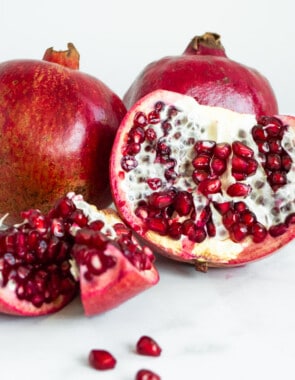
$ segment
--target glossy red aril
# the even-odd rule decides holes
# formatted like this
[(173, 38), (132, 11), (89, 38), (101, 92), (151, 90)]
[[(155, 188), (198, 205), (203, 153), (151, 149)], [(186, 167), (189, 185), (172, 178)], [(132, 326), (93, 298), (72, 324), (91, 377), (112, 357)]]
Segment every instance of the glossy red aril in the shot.
[(14, 222), (22, 210), (37, 208), (47, 212), (55, 201), (69, 191), (74, 191), (83, 194), (86, 200), (102, 208), (111, 203), (111, 195), (109, 190), (108, 159), (116, 130), (126, 111), (122, 101), (103, 83), (94, 77), (79, 71), (79, 54), (72, 44), (68, 44), (68, 49), (64, 51), (47, 50), (42, 60), (19, 59), (0, 63), (0, 131), (1, 135), (0, 158), (1, 181), (0, 196), (0, 214), (9, 213), (10, 220)]
[[(204, 35), (194, 37), (182, 54), (178, 56), (168, 56), (147, 65), (137, 77), (124, 96), (125, 105), (129, 108), (142, 97), (155, 90), (162, 89), (176, 92), (192, 96), (201, 104), (215, 106), (219, 106), (243, 113), (252, 113), (258, 116), (265, 115), (273, 115), (278, 113), (278, 108), (276, 98), (268, 80), (256, 70), (229, 59), (226, 54), (219, 35), (215, 33), (205, 33)], [(148, 117), (141, 115), (141, 119), (146, 121)]]
[[(111, 154), (111, 184), (114, 201), (121, 216), (144, 240), (162, 253), (174, 259), (193, 263), (199, 268), (201, 264), (217, 266), (237, 265), (258, 259), (269, 254), (294, 238), (295, 160), (295, 118), (290, 116), (269, 116), (257, 117), (252, 114), (242, 114), (222, 108), (200, 105), (193, 98), (173, 92), (160, 90), (149, 94), (134, 105), (124, 119), (118, 131)], [(153, 130), (153, 139), (141, 141), (140, 152), (132, 156), (133, 166), (126, 169), (125, 161), (128, 156), (125, 152), (132, 139), (129, 134), (135, 126), (139, 116), (144, 122), (143, 130)], [(158, 111), (158, 121), (150, 124), (148, 114)], [(167, 177), (167, 167), (173, 172), (173, 176)], [(261, 151), (262, 143), (269, 148)]]
[(136, 345), (136, 352), (141, 355), (150, 356), (160, 356), (162, 350), (158, 343), (152, 338), (149, 336), (141, 336)]
[(159, 375), (152, 371), (147, 369), (142, 369), (138, 371), (136, 375), (135, 380), (161, 380), (161, 377)]
[(94, 369), (99, 370), (109, 370), (115, 368), (117, 361), (113, 355), (109, 352), (105, 350), (98, 349), (94, 349), (90, 351), (88, 359), (89, 363)]
[(55, 312), (69, 303), (77, 293), (79, 286), (85, 314), (90, 315), (104, 312), (117, 306), (128, 299), (157, 283), (159, 276), (153, 264), (154, 256), (149, 248), (140, 246), (133, 236), (131, 230), (125, 226), (114, 210), (108, 209), (99, 211), (95, 207), (84, 201), (82, 196), (70, 193), (59, 199), (49, 213), (43, 214), (38, 210), (32, 209), (22, 213), (24, 220), (21, 224), (8, 227), (1, 226), (0, 235), (0, 312), (11, 314), (29, 316), (37, 316)]

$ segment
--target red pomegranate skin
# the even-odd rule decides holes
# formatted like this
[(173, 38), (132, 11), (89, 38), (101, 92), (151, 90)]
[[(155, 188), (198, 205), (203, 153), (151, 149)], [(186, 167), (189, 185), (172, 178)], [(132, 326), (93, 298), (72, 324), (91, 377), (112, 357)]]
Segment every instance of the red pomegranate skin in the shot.
[(99, 80), (78, 70), (79, 56), (73, 45), (69, 44), (69, 51), (58, 52), (48, 49), (43, 57), (47, 60), (12, 60), (0, 64), (0, 132), (1, 136), (0, 157), (1, 184), (0, 193), (0, 214), (9, 212), (11, 220), (15, 221), (21, 210), (37, 208), (47, 211), (56, 199), (71, 191), (83, 194), (84, 198), (98, 207), (104, 207), (112, 202), (109, 189), (108, 162), (110, 151), (117, 128), (126, 111), (121, 99)]
[(265, 115), (278, 114), (278, 104), (273, 90), (268, 80), (256, 70), (228, 58), (222, 45), (218, 34), (206, 33), (202, 36), (196, 36), (187, 47), (182, 55), (165, 57), (151, 63), (145, 67), (132, 84), (124, 96), (124, 103), (128, 109), (138, 100), (152, 91), (159, 89), (173, 91), (194, 97), (200, 104), (227, 108), (242, 113), (250, 113), (258, 116)]

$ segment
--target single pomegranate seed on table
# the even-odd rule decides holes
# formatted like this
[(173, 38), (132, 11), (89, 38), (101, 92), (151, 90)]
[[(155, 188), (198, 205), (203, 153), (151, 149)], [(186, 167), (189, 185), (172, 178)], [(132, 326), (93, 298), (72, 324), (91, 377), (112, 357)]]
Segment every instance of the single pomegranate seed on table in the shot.
[(105, 350), (98, 349), (94, 349), (90, 351), (88, 359), (89, 360), (89, 364), (94, 368), (98, 370), (106, 370), (113, 369), (116, 365), (117, 361), (113, 355), (109, 352)]
[(153, 356), (156, 357), (161, 355), (162, 350), (158, 343), (152, 338), (149, 336), (143, 336), (137, 341), (136, 348), (136, 352), (141, 355), (149, 356)]
[(161, 377), (159, 375), (152, 371), (147, 369), (142, 369), (138, 371), (136, 375), (135, 380), (161, 380)]

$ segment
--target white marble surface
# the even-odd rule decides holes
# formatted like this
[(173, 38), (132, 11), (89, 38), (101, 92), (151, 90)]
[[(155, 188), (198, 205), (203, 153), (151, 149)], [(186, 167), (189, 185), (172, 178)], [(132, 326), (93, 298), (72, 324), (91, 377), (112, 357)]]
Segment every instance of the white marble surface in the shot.
[[(91, 318), (84, 317), (80, 301), (75, 301), (58, 314), (34, 319), (18, 318), (0, 315), (0, 378), (4, 380), (95, 380), (133, 380), (137, 370), (146, 367), (157, 371), (164, 380), (265, 380), (294, 380), (295, 322), (295, 242), (270, 257), (244, 267), (228, 269), (212, 269), (206, 274), (195, 272), (192, 267), (162, 259), (156, 261), (162, 278), (157, 286), (108, 313)], [(137, 7), (135, 0), (81, 1), (0, 0), (0, 62), (16, 58), (41, 58), (46, 48), (65, 49), (67, 42), (72, 41), (81, 53), (81, 70), (98, 77), (122, 96), (141, 69), (148, 63), (165, 55), (180, 54), (193, 36), (208, 31), (220, 33), (228, 55), (233, 59), (258, 69), (270, 80), (277, 95), (281, 113), (294, 113), (294, 92), (295, 80), (294, 69), (295, 51), (292, 47), (292, 38), (295, 34), (294, 1), (286, 0), (276, 2), (249, 0), (240, 7), (235, 0), (209, 1), (182, 0), (177, 7), (172, 1), (151, 0)], [(99, 373), (88, 366), (87, 357), (91, 348), (106, 348), (116, 356), (118, 363), (115, 370)], [(160, 358), (140, 357), (134, 353), (134, 344), (142, 334), (152, 335), (164, 349)]]
[[(56, 315), (30, 319), (0, 316), (1, 355), (0, 360), (1, 373), (6, 373), (5, 380), (27, 379), (34, 380), (79, 380), (83, 379), (126, 380), (134, 379), (136, 371), (141, 368), (149, 368), (160, 374), (162, 379), (204, 380), (221, 379), (231, 380), (266, 379), (293, 379), (294, 371), (295, 311), (294, 303), (295, 279), (294, 273), (295, 265), (294, 242), (270, 257), (243, 267), (226, 269), (211, 269), (205, 274), (197, 272), (190, 266), (158, 258), (157, 264), (162, 278), (158, 285), (106, 314), (88, 318), (84, 316), (78, 299)], [(118, 360), (116, 369), (99, 373), (88, 366), (87, 358), (88, 353), (91, 348), (103, 348), (112, 352)], [(140, 356), (134, 353), (134, 344), (140, 336), (148, 334), (155, 338), (162, 347), (162, 354), (158, 359)]]

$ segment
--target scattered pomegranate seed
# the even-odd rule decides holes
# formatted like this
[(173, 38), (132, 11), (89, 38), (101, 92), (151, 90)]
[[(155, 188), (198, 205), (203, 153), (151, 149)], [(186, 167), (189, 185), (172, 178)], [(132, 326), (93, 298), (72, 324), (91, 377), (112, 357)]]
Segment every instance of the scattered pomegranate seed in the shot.
[(160, 356), (162, 349), (154, 339), (148, 336), (142, 336), (138, 341), (136, 345), (136, 352), (141, 355), (152, 356)]
[(161, 377), (155, 373), (147, 369), (142, 369), (137, 372), (135, 380), (161, 380)]
[(115, 366), (117, 361), (116, 360), (112, 354), (105, 350), (95, 349), (94, 349), (90, 351), (89, 356), (89, 362), (92, 367), (98, 370), (106, 370), (113, 369)]

